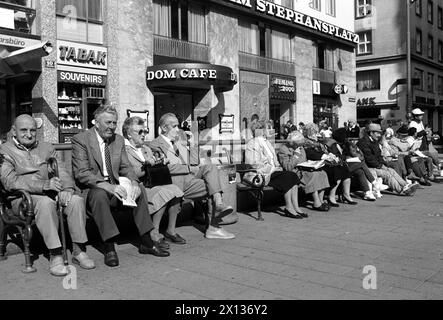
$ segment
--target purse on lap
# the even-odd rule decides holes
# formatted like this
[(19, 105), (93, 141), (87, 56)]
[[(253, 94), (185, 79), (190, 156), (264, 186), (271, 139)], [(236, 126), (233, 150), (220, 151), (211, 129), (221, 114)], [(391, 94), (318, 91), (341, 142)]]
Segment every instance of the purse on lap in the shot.
[(159, 186), (172, 184), (171, 175), (168, 166), (163, 164), (159, 164), (152, 166), (148, 163), (145, 163), (142, 167), (142, 171), (146, 172), (143, 178), (143, 183), (146, 188), (152, 188), (156, 186)]

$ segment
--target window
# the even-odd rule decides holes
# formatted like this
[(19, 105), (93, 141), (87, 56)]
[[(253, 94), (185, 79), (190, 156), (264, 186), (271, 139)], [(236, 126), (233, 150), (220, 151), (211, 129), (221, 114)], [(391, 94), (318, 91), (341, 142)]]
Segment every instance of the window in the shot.
[(289, 34), (281, 32), (274, 30), (270, 30), (271, 42), (271, 58), (280, 60), (291, 61), (291, 38)]
[(428, 54), (428, 58), (433, 59), (434, 55), (433, 36), (429, 35), (428, 36), (428, 44), (427, 48)]
[(421, 17), (422, 15), (422, 0), (416, 0), (415, 3), (416, 4), (415, 7), (415, 11), (417, 16)]
[(438, 42), (438, 60), (439, 62), (443, 62), (443, 43), (440, 39)]
[(358, 34), (360, 38), (358, 46), (357, 54), (359, 55), (370, 54), (372, 53), (372, 31), (367, 31), (359, 33)]
[(60, 0), (56, 1), (57, 23), (57, 35), (59, 39), (78, 41), (103, 44), (103, 9), (102, 0)]
[(257, 24), (247, 22), (239, 19), (239, 51), (256, 55), (260, 55), (260, 33), (259, 28)]
[(191, 4), (186, 1), (155, 0), (153, 1), (154, 9), (154, 34), (166, 37), (197, 43), (206, 44), (206, 12), (204, 7), (196, 4)]
[(321, 0), (310, 0), (309, 7), (318, 11), (321, 11)]
[(8, 29), (17, 31), (23, 33), (31, 33), (36, 34), (36, 26), (35, 21), (36, 13), (34, 9), (35, 7), (35, 0), (16, 0), (4, 1), (0, 0), (0, 9), (2, 9), (2, 12), (0, 20), (0, 29)]
[(430, 93), (434, 93), (434, 74), (432, 73), (428, 73), (427, 84), (428, 88), (428, 92)]
[(419, 69), (415, 69), (415, 73), (414, 78), (418, 78), (419, 79), (419, 83), (417, 87), (418, 90), (424, 90), (424, 71)]
[(326, 0), (326, 14), (335, 17), (336, 15), (336, 1), (334, 0)]
[(274, 3), (289, 8), (294, 9), (294, 0), (272, 0), (270, 1)]
[(325, 45), (324, 43), (319, 43), (314, 46), (315, 53), (314, 51), (314, 57), (316, 57), (315, 63), (315, 67), (321, 69), (329, 70), (333, 71), (334, 67), (333, 50)]
[(358, 71), (357, 74), (357, 92), (369, 91), (376, 90), (380, 90), (380, 72), (379, 68), (374, 70)]
[(416, 52), (421, 54), (422, 52), (422, 33), (420, 29), (416, 29)]
[(372, 0), (356, 0), (356, 17), (358, 18), (362, 18), (371, 15), (372, 11)]
[(443, 95), (443, 78), (442, 76), (438, 76), (438, 93), (439, 95)]
[(432, 24), (433, 22), (433, 2), (432, 0), (428, 0), (427, 9), (428, 22)]
[(438, 9), (438, 18), (437, 22), (438, 26), (439, 29), (443, 30), (443, 8), (439, 6)]

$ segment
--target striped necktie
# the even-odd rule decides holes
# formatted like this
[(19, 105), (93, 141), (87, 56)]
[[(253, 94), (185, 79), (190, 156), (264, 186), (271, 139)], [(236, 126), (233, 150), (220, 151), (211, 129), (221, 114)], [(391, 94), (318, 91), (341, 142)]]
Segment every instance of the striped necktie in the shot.
[(112, 185), (114, 185), (118, 184), (116, 180), (115, 179), (112, 169), (111, 154), (110, 156), (109, 143), (107, 142), (105, 142), (105, 150), (104, 148), (105, 154), (105, 162), (106, 168), (108, 173), (109, 181)]
[(177, 157), (180, 157), (180, 152), (175, 142), (173, 141), (171, 141), (171, 142), (173, 146), (174, 151)]

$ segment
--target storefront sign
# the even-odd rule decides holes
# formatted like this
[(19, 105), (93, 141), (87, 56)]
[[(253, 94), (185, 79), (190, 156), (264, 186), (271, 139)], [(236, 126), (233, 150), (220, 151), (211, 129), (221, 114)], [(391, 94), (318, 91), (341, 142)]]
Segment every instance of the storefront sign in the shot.
[(270, 98), (273, 99), (279, 100), (296, 101), (296, 82), (295, 78), (291, 78), (276, 76), (270, 76)]
[(357, 100), (357, 107), (359, 107), (370, 106), (368, 107), (376, 106), (375, 97), (370, 97), (372, 98), (362, 98)]
[(94, 46), (64, 41), (57, 41), (57, 48), (58, 52), (57, 57), (57, 63), (60, 65), (64, 65), (97, 69), (106, 70), (107, 68), (107, 48), (99, 46)]
[(234, 131), (234, 115), (225, 115), (219, 114), (219, 116), (220, 122), (219, 120), (220, 126), (220, 134), (225, 133), (233, 133)]
[(201, 89), (208, 89), (212, 86), (219, 91), (230, 91), (237, 82), (237, 76), (231, 68), (222, 66), (207, 64), (184, 63), (182, 64), (169, 64), (153, 66), (147, 69), (147, 84), (149, 88), (164, 87), (183, 87)]
[(63, 71), (58, 71), (58, 81), (61, 82), (75, 83), (91, 85), (100, 86), (104, 86), (106, 85), (107, 77), (103, 75), (88, 74), (75, 72)]
[(312, 29), (319, 32), (357, 44), (359, 43), (359, 36), (353, 32), (331, 24), (283, 6), (267, 0), (224, 0), (224, 2), (230, 2), (248, 9), (254, 10), (260, 14), (262, 14), (273, 17)]
[(313, 94), (316, 95), (320, 95), (321, 91), (320, 86), (320, 81), (316, 80), (313, 80)]
[(41, 42), (40, 40), (36, 39), (31, 39), (20, 37), (5, 35), (4, 34), (0, 34), (0, 46), (6, 46), (19, 48), (23, 48), (35, 45)]

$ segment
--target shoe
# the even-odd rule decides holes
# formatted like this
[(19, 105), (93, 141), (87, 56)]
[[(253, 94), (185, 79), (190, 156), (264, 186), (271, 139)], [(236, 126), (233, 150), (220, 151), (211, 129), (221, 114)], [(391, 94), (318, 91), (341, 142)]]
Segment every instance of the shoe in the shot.
[(341, 203), (351, 205), (356, 205), (359, 203), (351, 200), (346, 199), (345, 197), (341, 197)]
[(332, 207), (336, 208), (340, 207), (339, 204), (331, 202), (328, 198), (327, 201), (327, 202), (330, 207)]
[(303, 217), (299, 214), (295, 215), (291, 213), (291, 212), (286, 209), (284, 211), (285, 218), (286, 217), (294, 219), (303, 219)]
[(164, 235), (166, 239), (167, 239), (176, 244), (180, 244), (182, 245), (186, 244), (186, 240), (183, 238), (178, 234), (172, 235), (167, 232)]
[(166, 242), (164, 238), (162, 238), (162, 239), (158, 241), (154, 241), (154, 245), (161, 249), (165, 251), (167, 251), (171, 248), (170, 247), (169, 243)]
[(325, 212), (329, 211), (329, 208), (326, 203), (324, 203), (319, 207), (314, 207), (313, 205), (312, 210), (316, 211)]
[(61, 276), (65, 276), (69, 274), (69, 269), (64, 264), (63, 257), (61, 256), (54, 256), (56, 257), (51, 257), (50, 262), (50, 269), (49, 267), (50, 273), (51, 275), (61, 277)]
[(419, 180), (421, 179), (417, 176), (416, 176), (414, 172), (411, 172), (410, 174), (406, 176), (407, 179), (412, 180)]
[(419, 180), (419, 184), (425, 186), (432, 186), (432, 184), (426, 179), (422, 178)]
[(239, 216), (237, 212), (234, 212), (222, 218), (222, 221), (218, 224), (221, 225), (229, 225), (237, 223), (239, 219)]
[(75, 264), (79, 265), (82, 268), (88, 270), (94, 269), (95, 268), (95, 264), (93, 260), (89, 258), (87, 254), (85, 252), (81, 252), (79, 255), (75, 256), (72, 257), (72, 263)]
[(214, 216), (217, 218), (222, 218), (234, 212), (233, 208), (230, 206), (216, 206), (215, 209)]
[(114, 251), (110, 251), (105, 254), (104, 263), (109, 267), (115, 267), (119, 266), (119, 260), (116, 252)]
[(309, 217), (308, 214), (307, 214), (303, 212), (297, 212), (297, 214), (298, 214), (304, 218), (308, 218)]
[(378, 189), (377, 191), (373, 191), (374, 196), (378, 199), (380, 199), (384, 196), (382, 194)]
[(206, 231), (205, 236), (208, 239), (220, 239), (227, 240), (234, 239), (235, 237), (235, 235), (231, 233), (228, 232), (222, 228), (216, 228), (210, 225)]
[(429, 176), (429, 180), (431, 181), (435, 181), (435, 176), (436, 175), (432, 174), (430, 175)]
[(369, 191), (367, 192), (366, 192), (363, 198), (363, 200), (368, 201), (376, 201), (376, 197), (374, 196), (373, 192)]
[(410, 184), (406, 185), (400, 193), (400, 195), (413, 196), (415, 193), (419, 185), (414, 183), (415, 184)]
[(142, 254), (150, 254), (159, 257), (166, 257), (170, 256), (170, 253), (167, 251), (163, 250), (155, 245), (151, 247), (148, 247), (142, 244), (141, 244), (139, 248), (139, 253)]

